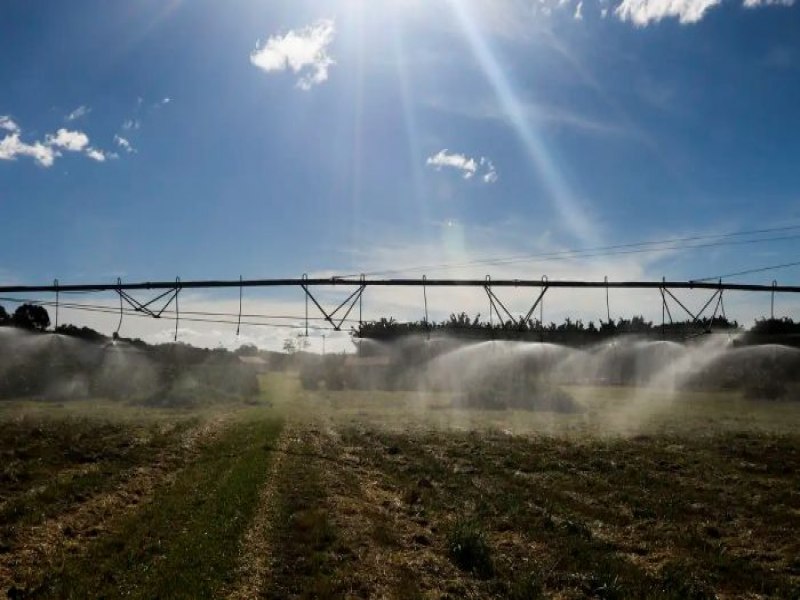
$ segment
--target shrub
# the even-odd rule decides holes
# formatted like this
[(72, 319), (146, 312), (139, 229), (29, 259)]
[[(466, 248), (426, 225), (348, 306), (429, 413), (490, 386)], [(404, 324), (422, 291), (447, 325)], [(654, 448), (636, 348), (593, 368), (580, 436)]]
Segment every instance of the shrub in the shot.
[(448, 549), (450, 557), (457, 566), (463, 570), (470, 572), (481, 578), (490, 578), (494, 572), (494, 567), (489, 546), (485, 534), (478, 524), (473, 519), (459, 519), (450, 532), (448, 538)]

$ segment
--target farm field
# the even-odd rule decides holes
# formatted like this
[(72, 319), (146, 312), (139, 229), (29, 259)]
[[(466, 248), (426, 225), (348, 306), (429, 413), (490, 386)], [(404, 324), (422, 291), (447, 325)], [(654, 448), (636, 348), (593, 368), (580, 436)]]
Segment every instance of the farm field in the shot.
[(791, 598), (800, 595), (800, 432), (800, 406), (794, 403), (758, 403), (724, 393), (685, 393), (676, 398), (610, 387), (569, 389), (586, 410), (572, 415), (456, 409), (448, 394), (429, 396), (400, 392), (306, 391), (292, 374), (263, 375), (261, 403), (192, 412), (134, 408), (106, 402), (43, 403), (3, 402), (0, 412), (0, 592), (11, 598), (161, 597), (298, 598)]

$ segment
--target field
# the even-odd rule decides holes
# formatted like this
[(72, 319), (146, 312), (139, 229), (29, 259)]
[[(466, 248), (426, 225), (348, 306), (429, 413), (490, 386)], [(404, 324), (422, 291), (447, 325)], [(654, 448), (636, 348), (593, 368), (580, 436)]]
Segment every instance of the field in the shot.
[(295, 598), (800, 598), (800, 403), (760, 403), (721, 393), (686, 393), (674, 398), (610, 387), (569, 389), (587, 410), (573, 415), (455, 409), (446, 394), (422, 397), (408, 392), (306, 392), (291, 373), (263, 376), (261, 403), (192, 412), (134, 408), (104, 401), (64, 403), (2, 402), (0, 408), (0, 590), (10, 598), (168, 597)]

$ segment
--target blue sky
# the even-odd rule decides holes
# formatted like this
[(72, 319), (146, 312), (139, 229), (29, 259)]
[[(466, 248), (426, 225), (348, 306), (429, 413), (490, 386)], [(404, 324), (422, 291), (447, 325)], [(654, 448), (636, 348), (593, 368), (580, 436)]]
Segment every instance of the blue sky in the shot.
[[(696, 248), (681, 243), (655, 247), (659, 252), (474, 266), (475, 260), (800, 225), (800, 118), (800, 8), (788, 2), (689, 0), (556, 1), (542, 0), (344, 0), (279, 2), (158, 0), (47, 2), (2, 1), (0, 10), (0, 279), (9, 282), (81, 282), (173, 278), (259, 277), (397, 270), (407, 275), (548, 277), (704, 277), (799, 260), (797, 230), (736, 239), (788, 238), (763, 242)], [(799, 268), (736, 277), (748, 281), (798, 281)], [(373, 301), (373, 311), (400, 313), (415, 302), (392, 296)], [(472, 300), (459, 296), (451, 309), (442, 298), (441, 311), (473, 308)], [(284, 303), (289, 311), (294, 295), (261, 300)], [(197, 297), (197, 303), (225, 302), (221, 297)]]

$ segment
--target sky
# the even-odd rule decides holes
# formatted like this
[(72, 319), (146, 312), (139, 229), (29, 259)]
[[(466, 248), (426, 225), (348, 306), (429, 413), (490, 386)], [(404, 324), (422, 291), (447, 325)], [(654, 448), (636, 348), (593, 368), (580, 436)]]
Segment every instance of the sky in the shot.
[[(798, 283), (800, 266), (756, 270), (800, 261), (800, 8), (791, 0), (322, 0), (212, 2), (208, 0), (50, 1), (0, 0), (0, 282), (7, 284), (82, 283), (184, 279), (223, 279), (344, 275), (582, 279), (689, 279), (724, 276), (726, 281)], [(250, 343), (275, 348), (305, 325), (297, 317), (283, 322), (299, 329), (234, 325), (179, 322), (179, 339), (205, 346)], [(411, 289), (371, 291), (363, 297), (366, 317), (422, 318), (422, 292)], [(607, 310), (603, 294), (561, 292), (548, 294), (546, 320), (605, 317)], [(244, 291), (245, 313), (304, 315), (302, 291)], [(431, 318), (461, 312), (488, 314), (481, 290), (429, 291)], [(238, 291), (181, 293), (182, 310), (238, 312)], [(660, 298), (633, 292), (611, 298), (615, 315), (661, 317)], [(120, 333), (165, 342), (174, 336), (174, 322), (128, 318)], [(109, 333), (118, 327), (118, 315), (61, 309), (60, 318)], [(769, 310), (769, 298), (733, 295), (728, 310), (744, 324)], [(512, 309), (527, 313), (531, 291), (506, 291)], [(351, 347), (345, 334), (326, 333), (331, 350)], [(777, 309), (792, 317), (800, 303), (780, 297)], [(108, 295), (79, 301), (118, 308), (118, 299)], [(324, 330), (312, 328), (311, 348), (320, 349)], [(343, 292), (321, 292), (322, 301), (335, 305)], [(688, 293), (685, 300), (699, 309), (706, 299)]]

